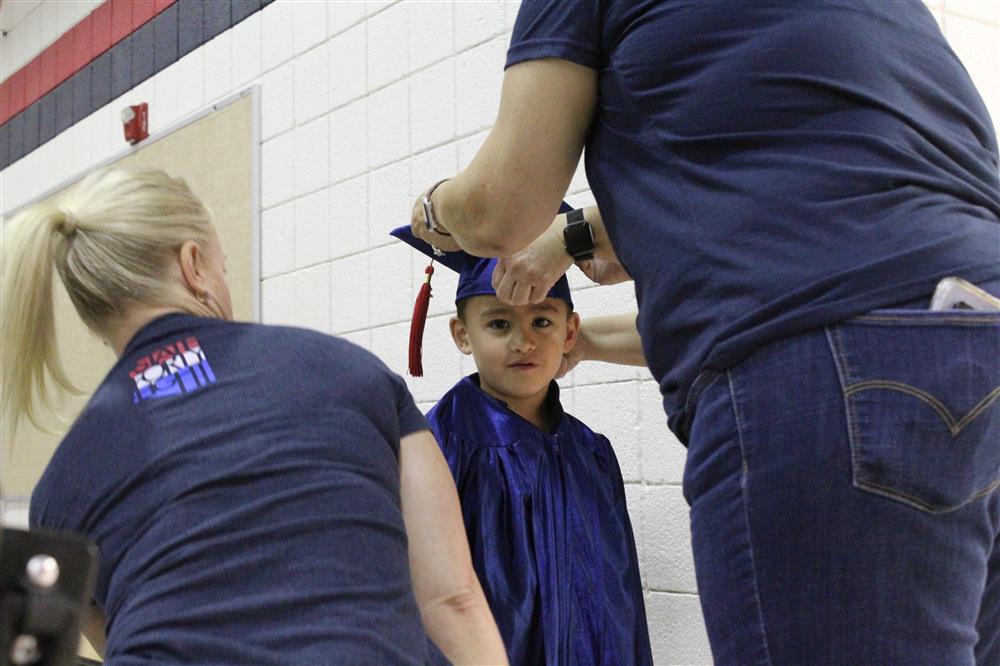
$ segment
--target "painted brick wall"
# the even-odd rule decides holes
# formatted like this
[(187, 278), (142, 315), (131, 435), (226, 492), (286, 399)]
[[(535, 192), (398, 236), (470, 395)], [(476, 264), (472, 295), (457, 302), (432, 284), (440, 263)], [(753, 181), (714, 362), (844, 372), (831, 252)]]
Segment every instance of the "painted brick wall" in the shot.
[[(152, 133), (217, 99), (253, 83), (262, 86), (262, 315), (265, 322), (295, 324), (337, 334), (373, 351), (399, 373), (405, 372), (408, 319), (424, 263), (386, 235), (387, 229), (406, 222), (412, 201), (423, 187), (469, 163), (495, 117), (505, 51), (518, 4), (501, 1), (308, 2), (304, 0), (277, 0), (84, 119), (0, 173), (0, 210), (8, 211), (124, 147), (119, 120), (120, 108), (143, 100), (150, 103)], [(711, 662), (696, 594), (686, 508), (680, 489), (685, 451), (667, 431), (656, 387), (646, 371), (586, 363), (562, 381), (566, 408), (609, 436), (619, 456), (637, 540), (655, 656), (657, 664), (702, 664)], [(927, 0), (932, 11), (975, 80), (995, 119), (1000, 119), (1000, 4), (992, 0)], [(437, 272), (425, 343), (426, 378), (407, 380), (422, 409), (427, 407), (473, 365), (455, 350), (446, 331), (456, 279), (445, 271)], [(570, 277), (579, 311), (585, 316), (630, 311), (635, 301), (628, 285), (595, 289), (575, 270)], [(24, 53), (53, 42), (68, 25), (29, 17), (5, 38), (3, 53)], [(572, 181), (569, 201), (576, 206), (593, 202), (582, 170)], [(4, 498), (4, 519), (17, 524), (25, 519), (26, 498)]]

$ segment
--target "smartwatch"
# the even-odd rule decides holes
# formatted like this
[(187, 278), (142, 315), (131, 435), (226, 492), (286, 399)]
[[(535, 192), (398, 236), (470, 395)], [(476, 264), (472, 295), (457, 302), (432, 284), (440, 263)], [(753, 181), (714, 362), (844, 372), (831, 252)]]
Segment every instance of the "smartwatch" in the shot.
[(567, 223), (564, 229), (564, 242), (566, 250), (576, 261), (593, 259), (595, 246), (594, 236), (592, 227), (584, 218), (584, 209), (574, 209), (566, 214)]

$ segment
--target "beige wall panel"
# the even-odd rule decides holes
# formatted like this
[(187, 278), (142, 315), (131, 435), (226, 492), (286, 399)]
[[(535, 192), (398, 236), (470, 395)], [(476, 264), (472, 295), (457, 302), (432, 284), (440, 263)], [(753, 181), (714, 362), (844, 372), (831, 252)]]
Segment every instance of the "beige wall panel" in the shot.
[[(212, 211), (227, 258), (228, 277), (236, 319), (253, 319), (253, 292), (259, 287), (253, 278), (256, 259), (253, 255), (255, 229), (253, 203), (253, 97), (247, 94), (230, 104), (172, 132), (114, 163), (123, 166), (156, 166), (184, 179)], [(57, 276), (55, 298), (57, 335), (61, 356), (69, 377), (86, 395), (68, 397), (61, 401), (60, 410), (69, 423), (73, 420), (116, 361), (114, 354), (80, 322)], [(61, 439), (61, 434), (46, 433), (23, 421), (14, 442), (0, 442), (0, 487), (3, 497), (15, 498), (29, 495)], [(46, 425), (62, 434), (68, 427), (51, 418)], [(60, 192), (48, 198), (57, 199)]]

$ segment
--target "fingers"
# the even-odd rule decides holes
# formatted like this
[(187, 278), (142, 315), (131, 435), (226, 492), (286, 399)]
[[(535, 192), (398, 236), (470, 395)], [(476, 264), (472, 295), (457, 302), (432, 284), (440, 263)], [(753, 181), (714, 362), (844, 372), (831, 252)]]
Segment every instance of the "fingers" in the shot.
[(503, 257), (498, 259), (492, 275), (491, 284), (494, 290), (498, 292), (499, 296), (500, 285), (503, 278), (507, 271), (505, 261)]
[(504, 272), (502, 277), (497, 281), (497, 273), (495, 269), (493, 279), (493, 286), (499, 300), (510, 305), (522, 305), (540, 303), (545, 297), (545, 293), (527, 281), (518, 281), (511, 272)]
[(515, 282), (511, 291), (509, 302), (513, 305), (524, 305), (529, 304), (532, 290), (531, 285), (525, 282)]

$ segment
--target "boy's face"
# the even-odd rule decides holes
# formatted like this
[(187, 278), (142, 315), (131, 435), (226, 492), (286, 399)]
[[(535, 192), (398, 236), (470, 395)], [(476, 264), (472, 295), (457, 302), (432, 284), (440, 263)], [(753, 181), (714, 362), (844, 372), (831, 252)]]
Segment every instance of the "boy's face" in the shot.
[(490, 295), (470, 297), (464, 305), (464, 318), (452, 317), (451, 331), (457, 347), (465, 354), (472, 354), (479, 372), (481, 386), (489, 394), (506, 402), (528, 399), (548, 390), (549, 383), (557, 374), (564, 354), (575, 345), (580, 320), (576, 313), (569, 314), (569, 305), (561, 299), (549, 298), (537, 305), (512, 306), (501, 303), (497, 297)]

